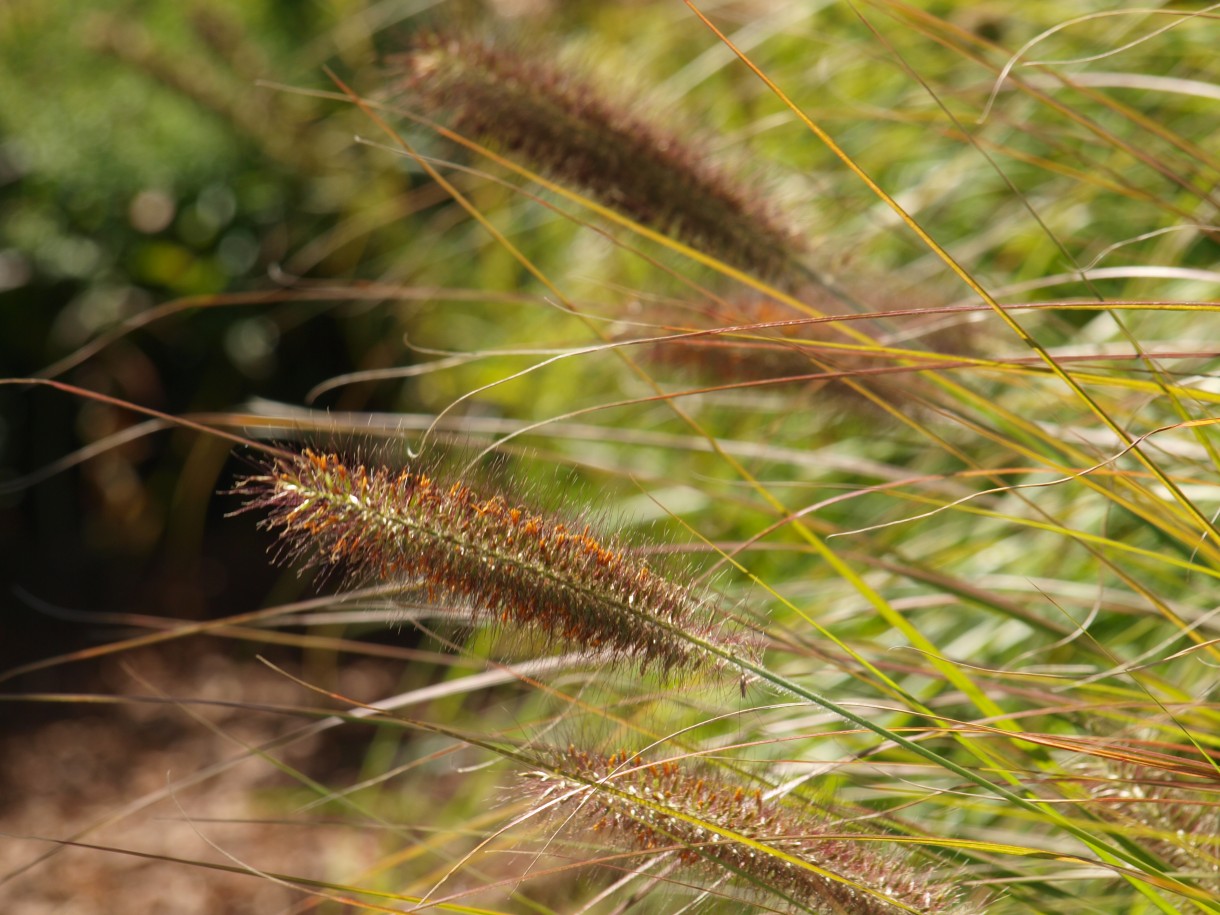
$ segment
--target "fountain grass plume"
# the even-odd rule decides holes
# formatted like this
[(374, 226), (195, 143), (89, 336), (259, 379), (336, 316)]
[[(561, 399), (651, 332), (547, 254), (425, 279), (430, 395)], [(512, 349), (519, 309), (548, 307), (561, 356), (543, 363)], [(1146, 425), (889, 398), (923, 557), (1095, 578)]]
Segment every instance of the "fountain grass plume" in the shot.
[(409, 99), (430, 112), (446, 114), (455, 130), (494, 143), (560, 181), (580, 189), (635, 221), (665, 232), (699, 250), (737, 268), (776, 282), (807, 276), (800, 264), (807, 247), (800, 233), (782, 218), (777, 207), (745, 178), (709, 160), (705, 147), (640, 115), (641, 104), (612, 99), (591, 82), (543, 59), (460, 33), (425, 33), (416, 37), (410, 50), (391, 59), (391, 66), (407, 74), (400, 84)]
[(667, 673), (723, 666), (688, 636), (744, 650), (742, 637), (726, 631), (714, 598), (658, 574), (619, 538), (594, 532), (591, 525), (566, 522), (512, 503), (502, 495), (481, 496), (462, 481), (445, 482), (418, 471), (348, 463), (336, 455), (305, 451), (291, 458), (279, 458), (264, 465), (264, 472), (240, 480), (235, 491), (248, 497), (245, 510), (267, 510), (261, 526), (279, 532), (279, 558), (341, 571), (350, 582), (400, 584), (404, 592), (424, 595), (431, 603), (453, 603), (467, 612), (472, 623), (488, 622), (537, 635), (557, 649), (628, 660)]
[(719, 879), (730, 876), (754, 891), (786, 899), (793, 909), (837, 915), (896, 915), (903, 912), (964, 914), (976, 910), (962, 900), (962, 891), (950, 882), (936, 882), (897, 852), (884, 850), (875, 833), (862, 837), (845, 834), (845, 822), (830, 811), (809, 804), (782, 806), (764, 798), (760, 787), (732, 782), (724, 772), (695, 772), (673, 760), (649, 762), (631, 753), (602, 755), (572, 747), (550, 753), (544, 769), (528, 773), (526, 782), (550, 818), (598, 834), (600, 841), (652, 856), (670, 850), (681, 864)]
[[(643, 350), (654, 363), (686, 370), (698, 378), (748, 386), (773, 381), (795, 386), (804, 394), (854, 413), (864, 409), (871, 418), (881, 414), (860, 392), (860, 387), (889, 404), (913, 406), (926, 391), (918, 377), (919, 366), (906, 369), (891, 347), (909, 354), (904, 360), (917, 359), (920, 351), (942, 354), (966, 352), (971, 341), (967, 328), (933, 311), (921, 314), (918, 304), (930, 301), (926, 296), (905, 296), (903, 312), (891, 320), (852, 314), (850, 322), (841, 324), (834, 317), (844, 315), (843, 305), (823, 289), (809, 285), (798, 290), (799, 297), (826, 316), (818, 321), (794, 316), (789, 306), (761, 294), (729, 296), (721, 300), (654, 305), (649, 312), (650, 321), (683, 332), (681, 336), (661, 338)], [(844, 327), (861, 329), (876, 345), (865, 345), (845, 332)], [(720, 328), (729, 328), (732, 333), (719, 333)]]
[(1203, 890), (1220, 898), (1220, 791), (1213, 785), (1169, 776), (1132, 763), (1109, 762), (1082, 768), (1091, 798), (1087, 805), (1090, 812), (1116, 834), (1140, 835), (1144, 838), (1143, 847), (1166, 863), (1176, 872), (1190, 875)]

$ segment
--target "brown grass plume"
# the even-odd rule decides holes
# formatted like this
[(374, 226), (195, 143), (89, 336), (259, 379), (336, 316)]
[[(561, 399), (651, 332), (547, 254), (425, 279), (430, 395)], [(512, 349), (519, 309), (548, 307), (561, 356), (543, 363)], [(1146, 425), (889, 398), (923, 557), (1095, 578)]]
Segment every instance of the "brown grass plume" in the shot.
[(411, 49), (390, 62), (407, 73), (402, 85), (409, 99), (427, 111), (446, 115), (456, 131), (497, 145), (559, 181), (580, 189), (634, 220), (664, 232), (721, 261), (766, 279), (780, 280), (799, 273), (798, 262), (806, 250), (802, 238), (751, 183), (710, 161), (704, 148), (640, 115), (638, 103), (612, 100), (590, 81), (544, 60), (459, 33), (427, 33), (417, 37)]
[(598, 834), (601, 842), (650, 856), (671, 851), (679, 863), (718, 879), (729, 875), (754, 891), (771, 890), (800, 910), (839, 915), (897, 915), (902, 912), (962, 914), (974, 910), (959, 901), (959, 888), (934, 881), (893, 851), (884, 851), (875, 834), (856, 837), (828, 812), (814, 807), (780, 806), (764, 798), (758, 787), (735, 783), (720, 773), (693, 772), (673, 760), (650, 762), (629, 753), (605, 756), (570, 747), (547, 760), (547, 768), (530, 774), (529, 783), (554, 820)]
[(464, 608), (472, 622), (493, 622), (539, 635), (554, 647), (622, 658), (665, 672), (717, 665), (718, 660), (684, 636), (720, 640), (720, 625), (713, 619), (714, 601), (657, 573), (616, 537), (595, 533), (590, 525), (572, 524), (512, 503), (501, 495), (481, 496), (461, 481), (444, 482), (417, 471), (350, 464), (336, 455), (306, 451), (291, 460), (279, 459), (239, 483), (236, 491), (249, 497), (246, 508), (268, 511), (260, 525), (278, 532), (281, 557), (342, 571), (351, 580), (402, 585), (403, 591)]

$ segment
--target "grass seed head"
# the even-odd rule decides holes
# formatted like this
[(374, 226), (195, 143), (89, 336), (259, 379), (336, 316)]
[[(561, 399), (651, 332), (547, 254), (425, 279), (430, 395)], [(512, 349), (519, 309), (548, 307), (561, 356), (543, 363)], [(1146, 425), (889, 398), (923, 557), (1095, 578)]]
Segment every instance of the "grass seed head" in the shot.
[(556, 647), (628, 659), (664, 672), (718, 665), (718, 658), (683, 636), (688, 634), (711, 640), (720, 639), (710, 599), (660, 575), (616, 538), (595, 533), (590, 526), (561, 521), (512, 502), (500, 495), (482, 496), (461, 481), (445, 482), (416, 471), (350, 464), (336, 455), (305, 451), (292, 460), (282, 459), (240, 482), (237, 489), (248, 496), (247, 508), (267, 510), (261, 525), (279, 533), (279, 558), (342, 571), (349, 581), (401, 584), (405, 591), (424, 594), (430, 601), (455, 603), (467, 610), (473, 622), (492, 622), (541, 636)]
[(560, 181), (584, 191), (633, 220), (668, 233), (687, 244), (730, 265), (775, 281), (802, 274), (794, 268), (807, 249), (799, 233), (780, 216), (776, 207), (747, 180), (710, 162), (704, 148), (638, 114), (641, 105), (611, 100), (592, 83), (543, 60), (460, 33), (428, 33), (417, 37), (411, 50), (391, 62), (407, 73), (402, 85), (411, 100), (428, 111), (445, 113), (456, 131), (497, 145)]
[[(881, 413), (855, 386), (891, 405), (912, 406), (926, 390), (917, 372), (909, 363), (919, 364), (919, 352), (950, 353), (966, 351), (970, 339), (963, 326), (949, 326), (944, 315), (919, 313), (917, 307), (890, 326), (876, 319), (855, 316), (842, 322), (832, 319), (844, 312), (844, 306), (828, 293), (811, 286), (798, 291), (799, 298), (833, 320), (813, 321), (784, 304), (759, 295), (732, 297), (718, 303), (691, 303), (684, 306), (655, 307), (649, 319), (694, 335), (659, 340), (645, 348), (646, 355), (656, 364), (670, 366), (722, 385), (763, 386), (772, 389), (796, 391), (821, 405), (830, 404), (852, 414), (864, 411), (872, 419)], [(848, 335), (846, 328), (862, 331), (877, 343), (874, 347)], [(890, 346), (911, 353), (904, 360), (888, 350)], [(911, 307), (909, 299), (903, 299), (903, 307)]]
[(600, 755), (572, 747), (548, 756), (545, 769), (530, 774), (528, 781), (541, 803), (551, 802), (551, 818), (592, 831), (604, 842), (645, 853), (672, 850), (682, 864), (722, 877), (731, 874), (758, 890), (769, 888), (813, 912), (858, 915), (895, 915), (905, 912), (965, 914), (969, 910), (955, 885), (933, 882), (912, 863), (882, 848), (870, 835), (866, 841), (843, 835), (842, 823), (816, 807), (781, 807), (764, 798), (759, 787), (729, 781), (722, 773), (694, 772), (674, 761), (647, 762), (635, 754)]

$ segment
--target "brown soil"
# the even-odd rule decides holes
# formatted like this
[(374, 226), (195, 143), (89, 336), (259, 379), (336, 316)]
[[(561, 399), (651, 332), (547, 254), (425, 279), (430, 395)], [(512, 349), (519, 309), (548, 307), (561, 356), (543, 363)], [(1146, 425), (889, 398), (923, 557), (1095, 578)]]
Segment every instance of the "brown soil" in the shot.
[[(157, 696), (236, 703), (233, 707), (173, 703), (41, 703), (44, 719), (15, 733), (0, 733), (0, 895), (3, 911), (25, 915), (173, 912), (177, 915), (263, 914), (308, 909), (310, 894), (265, 876), (222, 872), (203, 865), (246, 866), (261, 872), (336, 881), (356, 881), (359, 866), (378, 859), (377, 832), (327, 823), (319, 811), (293, 814), (286, 791), (301, 799), (309, 795), (300, 782), (246, 749), (308, 726), (311, 719), (253, 710), (251, 703), (283, 706), (322, 705), (324, 701), (255, 661), (239, 663), (214, 655), (144, 651), (100, 667), (98, 694), (126, 699)], [(273, 750), (276, 759), (329, 784), (338, 784), (335, 743), (315, 736)], [(355, 693), (387, 685), (385, 672), (353, 666)], [(51, 840), (69, 839), (104, 848), (62, 847)], [(164, 861), (124, 854), (125, 850), (186, 860)]]

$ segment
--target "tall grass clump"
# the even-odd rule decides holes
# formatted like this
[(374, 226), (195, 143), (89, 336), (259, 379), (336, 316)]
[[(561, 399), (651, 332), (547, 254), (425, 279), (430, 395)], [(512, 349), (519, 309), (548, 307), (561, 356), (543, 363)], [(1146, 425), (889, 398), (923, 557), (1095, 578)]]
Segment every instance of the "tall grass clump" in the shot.
[[(294, 398), (168, 410), (89, 382), (88, 366), (160, 327), (198, 320), (181, 301), (127, 320), (23, 382), (145, 421), (104, 435), (18, 483), (33, 499), (44, 476), (171, 427), (192, 436), (189, 478), (222, 495), (217, 529), (288, 567), (266, 604), (192, 622), (119, 614), (125, 638), (8, 671), (6, 680), (162, 646), (233, 640), (237, 656), (294, 698), (273, 703), (239, 692), (222, 706), (282, 723), (255, 740), (178, 686), (120, 668), (179, 717), (240, 745), (239, 754), (127, 802), (119, 821), (168, 796), (197, 830), (278, 823), (298, 841), (340, 824), (360, 845), (288, 868), (261, 863), (259, 845), (220, 861), (206, 851), (163, 852), (170, 867), (239, 871), (303, 909), (488, 912), (1218, 913), (1220, 728), (1216, 410), (1220, 155), (1216, 131), (1215, 10), (1028, 3), (1013, 9), (870, 3), (777, 8), (613, 5), (492, 17), (476, 31), (431, 16), (368, 44), (389, 50), (367, 66), (332, 62), (328, 88), (275, 91), (319, 105), (319, 139), (361, 151), (357, 173), (402, 195), (301, 242), (300, 264), (341, 264), (342, 282), (275, 271), (278, 287), (219, 296), (207, 306), (263, 308), (286, 354), (302, 321), (342, 315), (353, 364), (309, 379)], [(247, 762), (269, 777), (259, 812), (196, 813), (182, 795), (195, 781), (220, 786)], [(125, 850), (100, 817), (49, 840), (89, 843), (95, 856)], [(12, 866), (1, 879), (18, 886), (55, 866), (47, 854)], [(67, 701), (46, 688), (27, 701)]]

